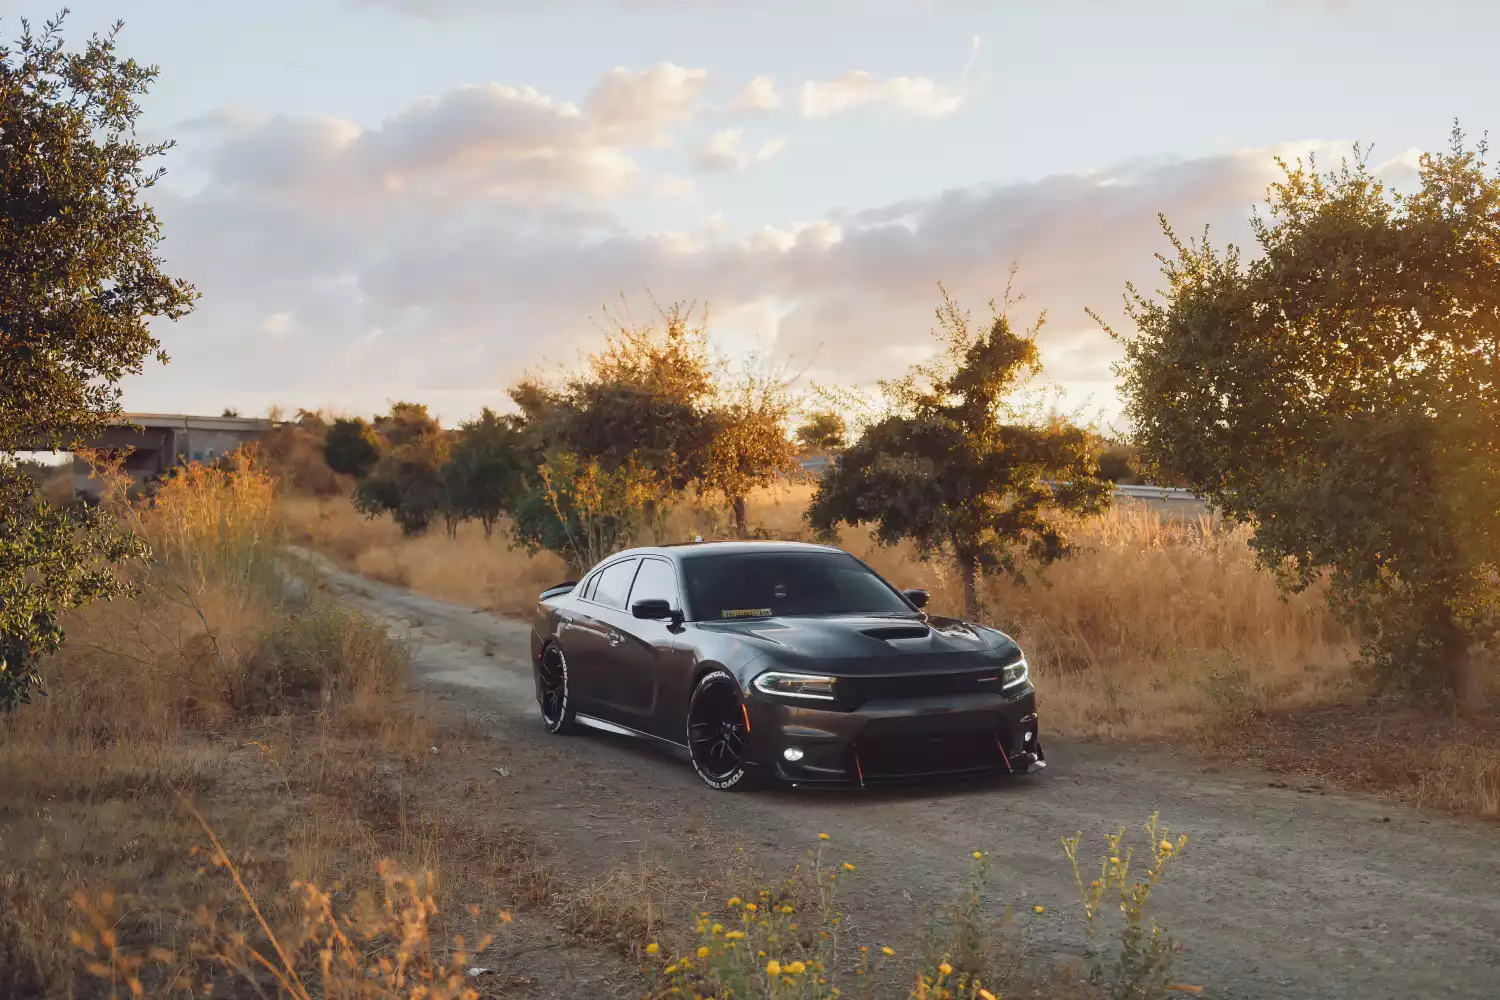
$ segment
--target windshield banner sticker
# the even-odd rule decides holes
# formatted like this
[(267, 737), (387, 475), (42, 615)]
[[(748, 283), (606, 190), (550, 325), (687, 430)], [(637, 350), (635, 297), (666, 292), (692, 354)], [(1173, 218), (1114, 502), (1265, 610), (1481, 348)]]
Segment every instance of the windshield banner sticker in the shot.
[(764, 608), (760, 609), (726, 609), (721, 612), (722, 617), (727, 618), (756, 617), (765, 617), (770, 616), (772, 612), (772, 608)]

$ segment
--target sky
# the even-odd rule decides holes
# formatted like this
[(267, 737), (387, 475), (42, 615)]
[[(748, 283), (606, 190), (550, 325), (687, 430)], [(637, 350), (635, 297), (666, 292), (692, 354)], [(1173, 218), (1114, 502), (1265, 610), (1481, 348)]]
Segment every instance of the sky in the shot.
[[(1281, 155), (1333, 162), (1360, 141), (1393, 185), (1411, 184), (1419, 150), (1443, 147), (1455, 117), (1476, 135), (1495, 124), (1500, 77), (1489, 43), (1500, 34), (1500, 5), (1486, 0), (1129, 0), (759, 0), (258, 0), (71, 0), (66, 36), (77, 41), (121, 19), (120, 51), (162, 71), (143, 107), (142, 134), (177, 140), (150, 200), (163, 223), (165, 264), (203, 293), (193, 316), (155, 328), (172, 360), (126, 382), (127, 410), (262, 414), (273, 406), (374, 414), (396, 399), (425, 402), (449, 424), (506, 401), (505, 388), (524, 374), (575, 361), (620, 310), (647, 321), (656, 302), (698, 301), (726, 352), (759, 351), (813, 382), (860, 386), (898, 373), (929, 349), (939, 282), (981, 318), (1017, 264), (1018, 320), (1047, 310), (1039, 341), (1048, 373), (1071, 405), (1118, 427), (1117, 346), (1084, 312), (1091, 307), (1121, 327), (1125, 282), (1156, 289), (1161, 212), (1181, 231), (1239, 243)], [(0, 0), (0, 37), (56, 12), (31, 0)]]

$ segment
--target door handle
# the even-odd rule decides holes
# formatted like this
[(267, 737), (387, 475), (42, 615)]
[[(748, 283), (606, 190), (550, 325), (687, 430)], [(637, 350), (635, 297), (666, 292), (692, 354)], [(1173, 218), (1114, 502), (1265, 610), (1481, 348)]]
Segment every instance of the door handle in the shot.
[(622, 642), (623, 638), (619, 633), (612, 631), (607, 636), (610, 646), (617, 646)]

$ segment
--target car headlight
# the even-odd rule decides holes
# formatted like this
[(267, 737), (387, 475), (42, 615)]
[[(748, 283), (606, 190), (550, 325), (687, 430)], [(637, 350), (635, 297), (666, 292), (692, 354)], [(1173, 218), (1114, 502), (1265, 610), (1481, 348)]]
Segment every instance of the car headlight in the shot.
[(1019, 659), (1005, 666), (1002, 673), (1002, 690), (1013, 688), (1027, 682), (1029, 675), (1029, 670), (1027, 662), (1024, 656)]
[(764, 694), (806, 699), (828, 701), (834, 700), (836, 681), (835, 677), (773, 672), (759, 674), (753, 681), (753, 686)]

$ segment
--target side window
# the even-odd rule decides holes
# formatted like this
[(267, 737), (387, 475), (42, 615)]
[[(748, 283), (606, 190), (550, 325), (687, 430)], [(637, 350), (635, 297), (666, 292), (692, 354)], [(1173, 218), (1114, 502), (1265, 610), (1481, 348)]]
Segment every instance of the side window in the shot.
[(626, 600), (639, 560), (631, 558), (611, 565), (601, 571), (592, 599), (596, 602), (610, 607), (622, 609), (626, 606)]
[(673, 609), (681, 609), (675, 573), (670, 563), (659, 559), (645, 559), (642, 564), (631, 591), (628, 608), (641, 600), (652, 599), (665, 599)]
[(579, 590), (579, 596), (585, 599), (592, 599), (594, 591), (598, 582), (599, 574), (595, 573), (587, 579)]

